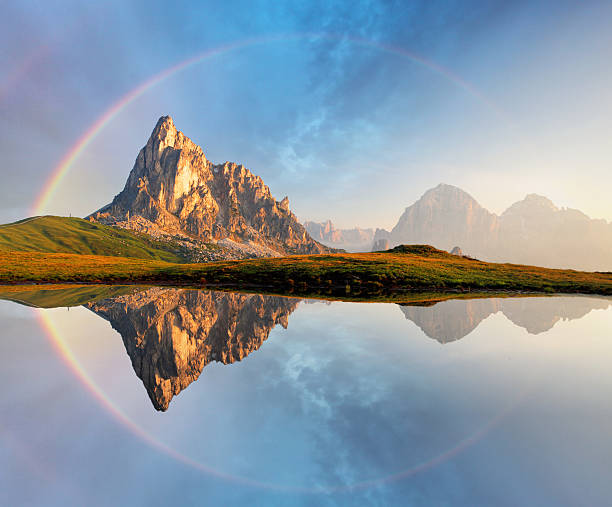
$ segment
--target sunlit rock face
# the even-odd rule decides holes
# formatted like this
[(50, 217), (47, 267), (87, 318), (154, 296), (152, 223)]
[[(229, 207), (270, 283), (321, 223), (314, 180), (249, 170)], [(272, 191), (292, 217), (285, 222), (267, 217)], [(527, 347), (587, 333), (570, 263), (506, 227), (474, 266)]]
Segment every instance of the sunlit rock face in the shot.
[(524, 328), (530, 335), (549, 331), (558, 321), (580, 319), (593, 310), (606, 309), (612, 305), (612, 298), (600, 298), (572, 296), (573, 297), (544, 297), (455, 300), (443, 301), (430, 306), (399, 306), (405, 317), (413, 322), (428, 336), (443, 344), (458, 340), (468, 335), (484, 320), (491, 315), (501, 311), (514, 325)]
[(176, 128), (171, 117), (166, 116), (159, 119), (145, 147), (141, 149), (124, 188), (110, 204), (91, 215), (91, 219), (111, 224), (130, 222), (130, 228), (137, 228), (146, 233), (162, 232), (172, 235), (185, 235), (204, 241), (228, 240), (261, 245), (261, 255), (292, 253), (320, 253), (328, 250), (312, 239), (290, 210), (288, 197), (277, 202), (262, 179), (241, 165), (229, 162), (217, 165), (207, 160), (202, 149)]
[(289, 315), (297, 308), (299, 300), (280, 297), (175, 289), (152, 288), (142, 292), (87, 304), (85, 306), (111, 323), (112, 327), (120, 333), (136, 374), (141, 378), (155, 408), (162, 411), (167, 410), (172, 398), (197, 379), (206, 365), (212, 361), (228, 364), (241, 360), (260, 347), (277, 324), (287, 328)]

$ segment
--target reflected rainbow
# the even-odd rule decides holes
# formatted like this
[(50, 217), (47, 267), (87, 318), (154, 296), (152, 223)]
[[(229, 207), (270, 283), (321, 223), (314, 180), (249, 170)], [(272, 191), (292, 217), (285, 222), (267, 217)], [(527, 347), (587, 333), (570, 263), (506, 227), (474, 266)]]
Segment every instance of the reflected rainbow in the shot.
[(518, 393), (514, 399), (509, 400), (499, 412), (481, 426), (451, 447), (405, 469), (385, 476), (368, 479), (349, 484), (333, 485), (323, 485), (312, 487), (282, 485), (259, 481), (242, 476), (237, 476), (223, 472), (190, 457), (170, 447), (142, 429), (108, 398), (104, 392), (87, 373), (64, 340), (50, 317), (47, 309), (36, 309), (38, 319), (59, 356), (88, 391), (111, 416), (133, 434), (156, 450), (185, 465), (211, 476), (246, 486), (274, 491), (309, 494), (326, 494), (365, 489), (408, 478), (438, 466), (460, 454), (478, 442), (509, 415), (524, 398), (528, 391), (527, 388)]
[(82, 367), (73, 353), (62, 338), (60, 333), (49, 316), (49, 312), (44, 309), (37, 309), (39, 322), (45, 331), (57, 353), (86, 389), (109, 414), (132, 433), (157, 450), (186, 465), (218, 478), (260, 488), (268, 488), (279, 489), (273, 485), (264, 483), (253, 480), (224, 473), (195, 460), (173, 449), (152, 436), (143, 430), (118, 407), (113, 403)]

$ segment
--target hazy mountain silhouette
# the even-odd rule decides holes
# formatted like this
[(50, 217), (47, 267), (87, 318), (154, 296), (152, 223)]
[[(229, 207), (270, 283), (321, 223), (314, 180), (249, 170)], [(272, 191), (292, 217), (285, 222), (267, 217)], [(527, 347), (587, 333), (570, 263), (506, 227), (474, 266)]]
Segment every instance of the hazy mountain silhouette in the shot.
[(306, 221), (303, 225), (311, 237), (322, 244), (335, 248), (340, 248), (350, 251), (354, 250), (359, 251), (367, 251), (372, 244), (374, 233), (374, 229), (362, 229), (358, 227), (350, 229), (337, 229), (331, 221), (321, 222)]
[(612, 270), (612, 223), (590, 218), (578, 210), (557, 208), (548, 198), (533, 194), (512, 205), (500, 216), (486, 210), (470, 195), (457, 187), (442, 184), (425, 193), (419, 200), (406, 209), (391, 232), (380, 229), (376, 231), (374, 240), (388, 239), (391, 247), (401, 244), (428, 244), (449, 251), (457, 245), (466, 254), (483, 260), (538, 265), (549, 267), (605, 271)]

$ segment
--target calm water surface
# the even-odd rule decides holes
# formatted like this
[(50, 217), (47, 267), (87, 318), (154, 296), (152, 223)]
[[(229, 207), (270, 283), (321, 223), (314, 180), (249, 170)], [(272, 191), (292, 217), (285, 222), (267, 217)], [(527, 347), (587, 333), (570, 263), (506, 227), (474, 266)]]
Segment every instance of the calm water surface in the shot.
[[(612, 299), (573, 297), (457, 300), (426, 306), (316, 302), (277, 297), (155, 288), (69, 308), (36, 309), (12, 301), (0, 300), (0, 381), (4, 388), (0, 400), (0, 505), (506, 505), (510, 506), (611, 505), (612, 489)], [(49, 307), (59, 303), (42, 298), (33, 303)]]

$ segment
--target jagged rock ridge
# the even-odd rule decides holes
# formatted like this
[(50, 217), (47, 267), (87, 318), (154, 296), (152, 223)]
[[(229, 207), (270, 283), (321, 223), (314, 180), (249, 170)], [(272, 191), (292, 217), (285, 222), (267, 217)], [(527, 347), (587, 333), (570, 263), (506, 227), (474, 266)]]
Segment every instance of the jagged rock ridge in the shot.
[(321, 253), (329, 250), (312, 239), (290, 210), (288, 198), (276, 201), (262, 179), (241, 165), (229, 162), (217, 165), (207, 159), (201, 147), (177, 130), (171, 117), (163, 116), (157, 123), (146, 145), (140, 152), (123, 190), (106, 206), (88, 217), (107, 224), (128, 226), (146, 233), (186, 236), (207, 242), (221, 242), (225, 245), (247, 244), (252, 254), (275, 255), (291, 253)]
[(277, 324), (287, 328), (289, 316), (296, 308), (300, 300), (280, 297), (165, 288), (153, 288), (137, 293), (86, 304), (87, 308), (109, 321), (112, 327), (120, 333), (136, 374), (141, 379), (156, 410), (166, 411), (173, 398), (199, 377), (204, 367), (212, 361), (228, 364), (241, 360), (260, 347)]

